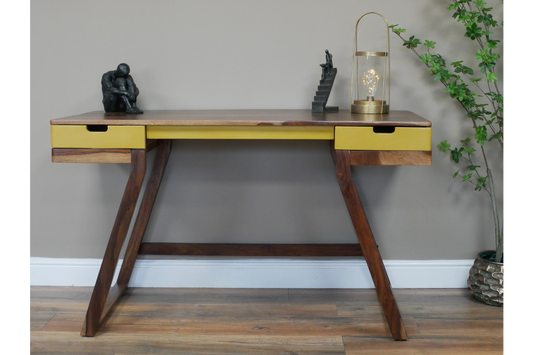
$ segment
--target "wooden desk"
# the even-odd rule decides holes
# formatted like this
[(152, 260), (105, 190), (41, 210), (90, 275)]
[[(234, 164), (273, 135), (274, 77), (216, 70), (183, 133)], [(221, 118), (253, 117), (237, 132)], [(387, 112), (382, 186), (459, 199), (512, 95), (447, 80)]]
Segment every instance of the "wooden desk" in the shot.
[[(309, 110), (202, 110), (197, 111), (148, 111), (141, 115), (112, 114), (93, 112), (75, 116), (51, 120), (52, 148), (52, 161), (72, 163), (131, 163), (130, 174), (103, 259), (81, 332), (82, 336), (94, 336), (128, 285), (137, 255), (292, 256), (364, 256), (394, 339), (406, 341), (407, 335), (386, 271), (352, 179), (351, 165), (431, 165), (431, 122), (407, 111), (395, 111), (382, 115), (351, 114), (348, 110), (335, 113), (313, 113)], [(142, 243), (143, 238), (171, 150), (173, 139), (244, 139), (329, 140), (338, 182), (360, 244), (232, 244), (164, 243)], [(116, 284), (111, 288), (111, 283), (135, 208), (146, 170), (146, 153), (156, 147), (158, 151), (136, 219)]]

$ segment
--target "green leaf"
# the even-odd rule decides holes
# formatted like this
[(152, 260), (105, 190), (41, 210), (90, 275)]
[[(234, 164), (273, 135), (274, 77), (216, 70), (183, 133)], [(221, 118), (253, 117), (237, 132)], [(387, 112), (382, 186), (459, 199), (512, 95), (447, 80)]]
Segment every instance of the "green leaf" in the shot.
[(495, 49), (497, 48), (497, 44), (501, 41), (499, 40), (488, 40), (487, 43), (488, 48), (491, 49)]
[(482, 146), (484, 145), (484, 144), (487, 140), (487, 128), (484, 126), (477, 126), (479, 127), (475, 127), (475, 132), (476, 130), (475, 137), (478, 143)]
[(462, 140), (460, 141), (465, 144), (466, 144), (471, 141), (470, 137), (468, 137)]
[(440, 80), (448, 81), (450, 78), (450, 72), (445, 68), (441, 68), (439, 71), (440, 76), (441, 78)]
[(484, 30), (480, 27), (474, 22), (473, 22), (469, 25), (467, 25), (466, 30), (465, 37), (467, 37), (471, 39), (471, 40), (475, 40), (476, 38), (480, 38), (482, 35), (482, 31)]
[(481, 62), (478, 66), (480, 67), (480, 71), (483, 73), (490, 72), (491, 69), (494, 68), (495, 64), (495, 62)]
[(455, 2), (451, 4), (448, 8), (448, 10), (456, 10), (458, 8), (459, 4), (460, 3)]
[(435, 47), (436, 42), (427, 40), (425, 40), (424, 46), (425, 46), (429, 49), (434, 49)]
[(452, 84), (448, 85), (449, 86), (445, 88), (445, 92), (449, 93), (450, 95), (450, 96), (454, 97), (456, 93), (456, 87), (451, 85)]
[(415, 48), (420, 44), (422, 43), (421, 41), (413, 36), (412, 36), (408, 39), (410, 40), (406, 40), (403, 45), (407, 47), (408, 49)]
[(440, 65), (440, 64), (433, 62), (432, 63), (432, 64), (429, 69), (432, 74), (435, 74), (439, 72), (441, 66)]
[(473, 70), (471, 68), (464, 66), (463, 67), (463, 71), (465, 74), (472, 75), (474, 74)]
[(476, 149), (472, 147), (465, 147), (464, 150), (466, 153), (471, 155), (472, 154), (476, 151)]
[(468, 173), (470, 174), (464, 175), (462, 180), (463, 182), (468, 180), (472, 177), (472, 173)]
[(490, 91), (492, 92), (487, 92), (484, 94), (491, 98), (498, 103), (502, 104), (503, 103), (507, 102), (507, 99), (503, 96), (494, 92)]
[(490, 92), (485, 94), (490, 97), (498, 103), (503, 103), (503, 96), (494, 92)]
[(473, 75), (474, 74), (473, 70), (469, 67), (462, 65), (462, 61), (455, 61), (457, 62), (452, 62), (451, 64), (455, 69), (454, 71), (457, 73), (464, 73), (469, 75)]
[(427, 63), (427, 62), (431, 61), (431, 54), (427, 53), (420, 55), (420, 58), (423, 63)]
[(478, 49), (478, 50), (475, 55), (477, 60), (479, 61), (483, 61), (487, 59), (488, 59), (488, 50), (486, 49)]
[(459, 163), (460, 159), (462, 156), (462, 152), (464, 149), (465, 148), (461, 148), (459, 149), (455, 148), (455, 149), (450, 151), (451, 155), (451, 161), (452, 159), (455, 163)]
[(488, 140), (491, 141), (495, 139), (502, 139), (503, 137), (503, 133), (500, 131), (491, 136)]
[(453, 176), (453, 178), (455, 178), (459, 175), (460, 171), (459, 169)]
[(476, 191), (480, 191), (481, 189), (485, 187), (485, 183), (487, 179), (487, 177), (477, 178), (477, 183), (475, 189)]
[(451, 145), (446, 141), (448, 140), (443, 140), (445, 141), (440, 142), (437, 146), (438, 149), (442, 152), (448, 152)]
[(483, 12), (479, 14), (477, 18), (477, 22), (480, 23), (482, 22), (487, 28), (492, 26), (493, 27), (497, 27), (498, 23), (494, 20), (492, 15), (488, 12), (492, 10), (492, 8), (488, 8), (483, 10)]
[(493, 82), (498, 80), (498, 79), (496, 74), (491, 72), (487, 72), (486, 75), (487, 81), (488, 79), (491, 83), (495, 83)]
[(471, 171), (477, 170), (475, 169), (481, 167), (482, 166), (473, 165), (469, 165), (467, 168)]
[(391, 28), (393, 32), (399, 35), (399, 34), (404, 32), (407, 30), (400, 28), (394, 28), (399, 25), (397, 24), (393, 25), (390, 25), (389, 28)]
[(441, 66), (446, 66), (444, 58), (440, 55), (437, 55), (433, 54), (432, 57), (433, 61)]

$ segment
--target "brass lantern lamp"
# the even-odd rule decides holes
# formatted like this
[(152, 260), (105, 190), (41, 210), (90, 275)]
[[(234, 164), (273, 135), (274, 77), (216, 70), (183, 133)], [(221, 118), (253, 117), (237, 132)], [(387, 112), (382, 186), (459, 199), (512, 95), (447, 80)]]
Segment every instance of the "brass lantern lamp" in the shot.
[[(352, 66), (351, 91), (351, 113), (377, 114), (382, 114), (389, 113), (390, 97), (390, 46), (388, 22), (382, 15), (375, 12), (368, 12), (358, 19), (355, 28)], [(361, 51), (358, 47), (358, 41), (357, 32), (359, 23), (361, 19), (370, 14), (374, 14), (380, 16), (385, 23), (386, 39), (384, 51)]]

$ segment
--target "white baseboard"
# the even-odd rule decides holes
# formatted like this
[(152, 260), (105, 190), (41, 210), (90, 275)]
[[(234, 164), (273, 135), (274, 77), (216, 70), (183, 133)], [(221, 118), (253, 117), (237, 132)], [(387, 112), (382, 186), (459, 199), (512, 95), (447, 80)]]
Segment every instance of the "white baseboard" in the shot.
[[(241, 288), (374, 288), (365, 260), (304, 260), (282, 259), (193, 260), (143, 260), (137, 260), (130, 283), (130, 287), (176, 287)], [(466, 282), (473, 260), (390, 260), (384, 262), (393, 288), (466, 288)], [(36, 286), (94, 286), (102, 259), (72, 259), (31, 257), (30, 262), (30, 284)]]

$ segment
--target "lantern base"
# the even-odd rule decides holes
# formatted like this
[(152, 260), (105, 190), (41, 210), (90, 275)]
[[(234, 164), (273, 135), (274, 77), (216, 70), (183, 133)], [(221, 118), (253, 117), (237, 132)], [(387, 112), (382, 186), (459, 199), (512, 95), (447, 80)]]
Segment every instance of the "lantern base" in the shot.
[(389, 106), (386, 101), (380, 100), (355, 100), (351, 106), (351, 113), (374, 114), (384, 114), (389, 113)]

